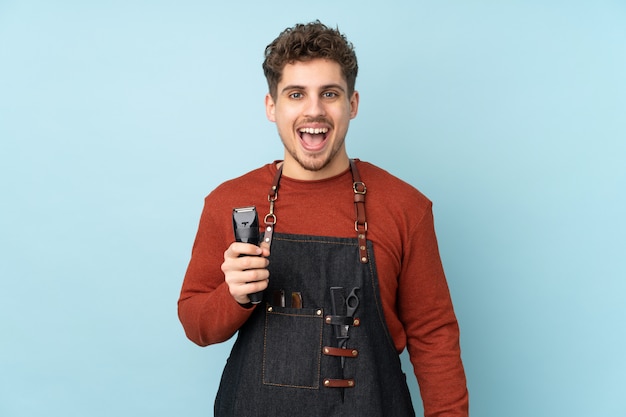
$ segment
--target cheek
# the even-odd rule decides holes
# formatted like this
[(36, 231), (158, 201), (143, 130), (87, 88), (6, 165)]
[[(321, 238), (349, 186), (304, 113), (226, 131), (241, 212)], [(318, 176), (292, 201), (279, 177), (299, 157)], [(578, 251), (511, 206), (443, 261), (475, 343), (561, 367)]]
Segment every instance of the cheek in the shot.
[(279, 123), (284, 126), (291, 126), (295, 124), (298, 119), (298, 113), (294, 111), (290, 111), (284, 109), (280, 111), (275, 111), (273, 116), (276, 123)]
[(284, 137), (292, 131), (292, 123), (287, 119), (286, 119), (281, 115), (276, 115), (275, 119), (275, 123), (278, 130), (280, 134)]

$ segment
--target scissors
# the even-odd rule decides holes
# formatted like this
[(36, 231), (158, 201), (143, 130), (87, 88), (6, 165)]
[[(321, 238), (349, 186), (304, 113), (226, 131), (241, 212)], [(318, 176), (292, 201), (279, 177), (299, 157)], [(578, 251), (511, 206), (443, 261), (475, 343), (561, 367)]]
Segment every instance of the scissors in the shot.
[[(358, 307), (360, 302), (358, 297), (356, 291), (361, 289), (359, 287), (355, 287), (345, 299), (346, 311), (346, 317), (353, 318), (354, 314)], [(339, 339), (339, 348), (345, 348), (346, 341), (350, 338), (348, 334), (350, 325), (344, 325), (341, 331), (341, 336)], [(341, 364), (342, 370), (344, 367), (345, 357), (341, 357)]]

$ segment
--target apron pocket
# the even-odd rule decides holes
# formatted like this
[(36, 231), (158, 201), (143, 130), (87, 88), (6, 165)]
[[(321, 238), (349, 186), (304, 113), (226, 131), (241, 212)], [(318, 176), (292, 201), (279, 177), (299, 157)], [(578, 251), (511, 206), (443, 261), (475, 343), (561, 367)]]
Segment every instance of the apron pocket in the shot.
[(314, 389), (319, 389), (322, 342), (323, 318), (323, 309), (297, 309), (272, 306), (267, 305), (266, 310), (266, 316), (263, 358), (263, 384), (270, 385)]

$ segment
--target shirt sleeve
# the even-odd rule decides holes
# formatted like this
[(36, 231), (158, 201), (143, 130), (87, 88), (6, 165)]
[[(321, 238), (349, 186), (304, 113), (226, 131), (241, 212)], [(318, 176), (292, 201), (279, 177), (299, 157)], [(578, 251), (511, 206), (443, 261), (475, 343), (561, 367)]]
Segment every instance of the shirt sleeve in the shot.
[(398, 290), (398, 306), (399, 318), (403, 322), (407, 336), (407, 347), (417, 380), (419, 384), (426, 417), (466, 417), (468, 413), (468, 394), (465, 375), (461, 357), (458, 325), (441, 261), (435, 232), (431, 203), (421, 219), (409, 233), (405, 247), (404, 256)]
[(211, 202), (207, 196), (201, 216), (188, 267), (184, 279), (178, 303), (178, 315), (187, 336), (192, 341), (200, 346), (204, 346), (225, 341), (232, 337), (250, 316), (254, 308), (247, 308), (237, 303), (231, 295), (221, 270), (224, 252), (234, 238), (228, 234), (227, 226), (231, 225), (230, 219), (213, 219), (216, 211), (212, 209)]

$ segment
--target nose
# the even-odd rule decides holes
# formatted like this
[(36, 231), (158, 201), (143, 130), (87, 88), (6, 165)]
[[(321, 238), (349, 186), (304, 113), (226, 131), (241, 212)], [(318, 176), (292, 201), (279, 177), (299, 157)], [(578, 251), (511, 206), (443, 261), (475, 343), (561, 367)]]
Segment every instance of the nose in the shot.
[(325, 115), (325, 110), (323, 102), (321, 98), (314, 95), (310, 95), (307, 99), (306, 105), (304, 111), (305, 109), (305, 116), (310, 117), (317, 117)]

